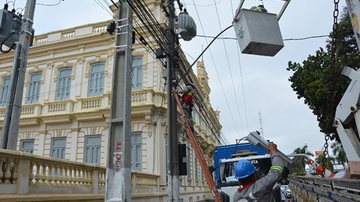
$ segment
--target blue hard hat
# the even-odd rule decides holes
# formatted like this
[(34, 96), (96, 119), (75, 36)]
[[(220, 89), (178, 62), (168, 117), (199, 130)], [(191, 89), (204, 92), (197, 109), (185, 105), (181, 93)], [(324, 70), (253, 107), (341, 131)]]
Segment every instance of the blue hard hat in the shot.
[(253, 164), (250, 161), (246, 160), (239, 160), (235, 165), (235, 178), (239, 179), (243, 179), (247, 177), (248, 177), (254, 173), (255, 173), (256, 169)]

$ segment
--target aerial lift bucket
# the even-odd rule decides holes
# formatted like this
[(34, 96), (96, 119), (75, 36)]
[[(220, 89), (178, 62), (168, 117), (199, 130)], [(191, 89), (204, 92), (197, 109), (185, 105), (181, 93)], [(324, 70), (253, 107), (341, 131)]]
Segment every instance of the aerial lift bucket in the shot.
[(233, 20), (233, 24), (235, 31), (236, 36), (242, 53), (258, 55), (267, 56), (274, 56), (284, 47), (283, 40), (280, 29), (278, 21), (286, 8), (290, 0), (286, 0), (279, 14), (277, 15), (272, 13), (262, 12), (255, 11), (241, 8), (245, 0), (242, 0), (236, 12)]

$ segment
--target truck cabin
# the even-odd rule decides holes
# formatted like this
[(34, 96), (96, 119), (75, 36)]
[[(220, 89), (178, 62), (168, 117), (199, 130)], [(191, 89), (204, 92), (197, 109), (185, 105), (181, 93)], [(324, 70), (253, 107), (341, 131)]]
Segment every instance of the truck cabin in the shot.
[(244, 159), (249, 160), (256, 168), (257, 169), (256, 174), (257, 179), (258, 179), (264, 176), (269, 172), (271, 165), (271, 158), (269, 154), (266, 154), (262, 155), (258, 155), (242, 156), (229, 159), (221, 159), (220, 161), (219, 170), (220, 182), (218, 183), (219, 187), (217, 188), (233, 186), (238, 186), (238, 181), (235, 177), (235, 173), (234, 171), (235, 165), (239, 160)]

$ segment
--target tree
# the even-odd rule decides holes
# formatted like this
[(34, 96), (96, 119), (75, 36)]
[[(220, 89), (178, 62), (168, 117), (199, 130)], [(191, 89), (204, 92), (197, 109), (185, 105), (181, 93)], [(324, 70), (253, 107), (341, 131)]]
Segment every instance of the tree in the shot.
[[(319, 48), (314, 55), (309, 55), (307, 59), (302, 62), (302, 64), (289, 61), (287, 70), (293, 72), (293, 74), (289, 79), (291, 86), (297, 95), (298, 99), (304, 98), (304, 103), (309, 106), (309, 107), (316, 116), (319, 123), (320, 131), (326, 134), (336, 134), (336, 131), (333, 125), (336, 107), (343, 95), (351, 79), (341, 75), (342, 69), (346, 66), (357, 68), (360, 62), (360, 56), (356, 41), (353, 36), (353, 32), (348, 13), (345, 8), (339, 21), (336, 38), (336, 53), (337, 57), (334, 65), (332, 54), (333, 45), (331, 42), (334, 37), (334, 33), (330, 33), (329, 39), (327, 41), (326, 49)], [(337, 140), (339, 140), (337, 134), (336, 136)]]
[(323, 162), (324, 160), (324, 154), (320, 154), (316, 159), (316, 161), (318, 164), (322, 164), (323, 166), (324, 167), (329, 170), (332, 171), (333, 171), (333, 163), (335, 159), (334, 158), (329, 156), (327, 157), (326, 158), (325, 162)]
[[(305, 157), (294, 157), (292, 167), (290, 169), (290, 173), (292, 174), (296, 173), (297, 174), (305, 174), (305, 166), (306, 162), (304, 158)], [(313, 155), (308, 149), (308, 147), (306, 144), (305, 146), (297, 148), (292, 152), (295, 154), (305, 154), (310, 156), (314, 156)]]
[(334, 155), (336, 160), (337, 160), (337, 162), (343, 165), (347, 162), (346, 154), (341, 143), (339, 142), (334, 142), (331, 146), (333, 154)]

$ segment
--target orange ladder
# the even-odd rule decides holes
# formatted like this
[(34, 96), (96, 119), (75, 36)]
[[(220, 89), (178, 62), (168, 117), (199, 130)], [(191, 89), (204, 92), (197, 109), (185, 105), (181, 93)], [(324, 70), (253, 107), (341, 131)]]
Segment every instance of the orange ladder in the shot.
[(197, 157), (206, 179), (208, 185), (215, 200), (215, 202), (222, 202), (222, 200), (220, 194), (218, 190), (211, 174), (209, 170), (203, 154), (200, 148), (192, 131), (189, 123), (187, 119), (184, 111), (181, 104), (179, 97), (175, 88), (174, 89), (173, 87), (172, 92), (176, 100), (177, 104), (179, 110), (181, 115), (181, 119), (185, 125), (186, 133), (195, 152), (196, 157)]

